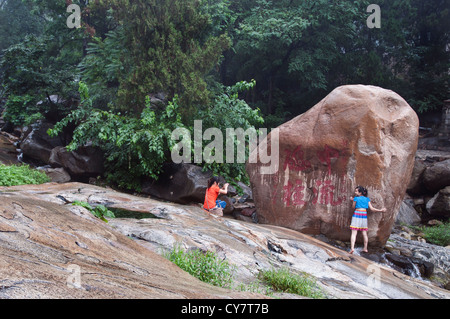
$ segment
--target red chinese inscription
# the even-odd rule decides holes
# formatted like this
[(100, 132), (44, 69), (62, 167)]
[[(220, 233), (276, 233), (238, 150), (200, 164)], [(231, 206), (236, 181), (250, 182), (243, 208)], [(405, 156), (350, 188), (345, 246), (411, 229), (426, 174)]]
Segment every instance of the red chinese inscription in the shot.
[(325, 181), (316, 181), (316, 184), (313, 190), (314, 194), (314, 200), (311, 202), (314, 204), (337, 206), (341, 204), (346, 200), (346, 196), (342, 196), (335, 199), (335, 187), (329, 179)]
[(288, 182), (286, 186), (283, 187), (283, 194), (284, 192), (283, 200), (286, 206), (286, 207), (295, 206), (302, 206), (306, 204), (304, 200), (304, 193), (305, 187), (303, 186), (301, 181), (297, 181), (295, 185), (289, 182)]
[[(281, 187), (279, 177), (279, 171), (273, 177), (273, 181), (274, 191), (271, 196), (272, 203), (275, 204), (276, 199), (281, 195), (281, 199), (286, 207), (299, 206), (305, 205), (311, 196), (305, 192), (305, 187), (302, 180), (297, 180), (294, 182), (288, 181), (285, 185)], [(314, 205), (324, 205), (339, 206), (346, 200), (346, 196), (339, 196), (335, 186), (333, 184), (332, 180), (326, 179), (314, 181), (313, 190), (313, 200), (310, 202)], [(292, 172), (301, 172), (313, 168), (311, 161), (305, 158), (305, 153), (300, 144), (298, 147), (291, 151), (285, 150), (285, 160), (283, 166), (283, 170), (289, 169)], [(324, 149), (316, 152), (316, 159), (320, 163), (326, 165), (328, 176), (331, 176), (332, 162), (343, 156), (340, 151), (333, 148), (326, 144)], [(348, 141), (342, 140), (342, 147), (348, 148)]]
[(283, 170), (284, 168), (285, 171), (288, 166), (290, 170), (300, 172), (298, 171), (303, 171), (312, 167), (310, 161), (302, 159), (304, 158), (304, 151), (302, 150), (302, 146), (300, 145), (294, 151), (288, 152), (290, 151), (285, 151), (286, 157), (286, 161), (285, 159)]
[(326, 145), (323, 151), (318, 151), (317, 154), (319, 160), (322, 164), (326, 164), (328, 168), (328, 175), (331, 175), (331, 163), (332, 159), (338, 159), (341, 153), (337, 150), (332, 148), (327, 145)]

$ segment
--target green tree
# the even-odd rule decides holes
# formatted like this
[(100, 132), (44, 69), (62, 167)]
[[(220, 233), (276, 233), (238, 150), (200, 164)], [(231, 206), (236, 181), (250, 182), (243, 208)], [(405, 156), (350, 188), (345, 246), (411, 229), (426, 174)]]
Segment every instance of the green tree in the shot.
[(450, 23), (448, 1), (435, 0), (426, 2), (420, 1), (398, 0), (392, 1), (385, 0), (378, 2), (382, 11), (382, 25), (380, 29), (369, 29), (363, 24), (359, 25), (355, 34), (350, 41), (343, 43), (344, 53), (329, 74), (330, 87), (350, 83), (359, 83), (376, 85), (394, 90), (405, 98), (414, 109), (419, 112), (434, 109), (443, 103), (441, 102), (448, 98), (450, 54), (448, 48)]
[[(225, 154), (219, 154), (220, 161), (206, 162), (206, 161), (201, 164), (205, 169), (209, 169), (216, 175), (221, 175), (231, 182), (238, 181), (250, 183), (245, 168), (245, 164), (239, 161), (239, 156), (243, 156), (246, 161), (249, 155), (249, 137), (247, 136), (245, 140), (245, 146), (241, 149), (240, 140), (228, 134), (227, 129), (241, 129), (244, 131), (251, 130), (255, 131), (265, 123), (259, 109), (252, 109), (244, 100), (239, 98), (239, 94), (245, 93), (246, 91), (251, 90), (255, 87), (256, 83), (254, 80), (250, 82), (242, 81), (232, 86), (222, 86), (221, 90), (215, 96), (211, 104), (203, 108), (199, 107), (195, 113), (194, 118), (202, 120), (202, 124), (204, 128), (216, 128), (222, 132), (224, 150), (228, 139), (233, 142), (232, 145), (235, 150), (232, 164), (225, 160)], [(202, 149), (205, 150), (210, 141), (203, 141)], [(191, 132), (191, 136), (194, 136), (193, 123), (189, 127)], [(244, 148), (245, 155), (237, 153)], [(194, 151), (194, 144), (191, 149)], [(213, 149), (213, 153), (217, 151)], [(211, 154), (214, 158), (215, 154)]]
[(293, 1), (244, 0), (230, 4), (237, 31), (233, 35), (233, 51), (227, 51), (222, 68), (222, 83), (229, 83), (251, 78), (256, 79), (258, 85), (246, 99), (251, 105), (260, 107), (270, 123), (279, 124), (288, 119), (288, 112), (295, 116), (306, 111), (337, 86), (348, 84), (357, 84), (377, 85), (398, 92), (419, 112), (441, 105), (441, 101), (448, 98), (449, 61), (449, 11), (448, 0), (419, 1), (397, 0), (382, 0), (376, 3), (381, 7), (381, 28), (369, 29), (366, 22), (370, 14), (365, 11), (371, 2), (367, 0), (351, 1)]
[(21, 0), (0, 0), (0, 58), (3, 50), (12, 45), (20, 42), (24, 39), (26, 35), (39, 35), (43, 29), (43, 20), (32, 13), (33, 9), (32, 5)]
[[(69, 14), (65, 12), (67, 7), (64, 2), (53, 0), (25, 0), (27, 8), (32, 8), (32, 12), (42, 24), (42, 33), (38, 35), (28, 35), (20, 42), (11, 46), (3, 51), (3, 55), (0, 61), (0, 67), (2, 71), (2, 85), (6, 99), (6, 119), (15, 118), (14, 124), (23, 124), (22, 120), (25, 120), (34, 114), (39, 113), (51, 121), (58, 121), (69, 113), (74, 103), (58, 104), (49, 97), (56, 94), (62, 100), (70, 101), (76, 98), (77, 90), (77, 85), (76, 81), (79, 77), (77, 66), (83, 55), (83, 47), (85, 34), (82, 29), (71, 29), (66, 26), (66, 19)], [(16, 103), (20, 100), (28, 103)], [(44, 101), (37, 106), (37, 101)], [(29, 21), (21, 21), (25, 24)]]
[(304, 96), (312, 91), (320, 90), (324, 92), (327, 88), (327, 76), (330, 69), (341, 53), (339, 49), (339, 43), (356, 32), (354, 23), (359, 17), (361, 1), (336, 1), (331, 4), (329, 1), (307, 1), (285, 0), (273, 2), (266, 0), (252, 1), (249, 13), (242, 12), (235, 45), (236, 53), (233, 57), (232, 68), (237, 70), (232, 74), (238, 78), (255, 78), (258, 84), (257, 99), (264, 102), (262, 108), (265, 114), (273, 114), (278, 107), (284, 108), (287, 102), (286, 94), (291, 94), (290, 99), (295, 99), (297, 95)]
[(171, 139), (171, 132), (178, 127), (183, 127), (181, 119), (177, 97), (161, 111), (155, 111), (150, 108), (148, 97), (146, 101), (146, 105), (139, 117), (121, 115), (110, 111), (95, 108), (89, 95), (89, 89), (82, 81), (79, 88), (81, 100), (80, 106), (61, 121), (57, 123), (53, 129), (49, 131), (50, 135), (55, 136), (62, 132), (67, 125), (72, 124), (76, 126), (71, 143), (66, 147), (70, 150), (75, 150), (79, 147), (89, 143), (102, 149), (105, 155), (106, 178), (112, 183), (125, 188), (140, 190), (140, 182), (142, 177), (149, 177), (157, 179), (161, 171), (162, 164), (169, 158), (170, 151), (174, 143)]
[(410, 24), (412, 30), (408, 34), (408, 40), (411, 45), (407, 57), (407, 63), (409, 67), (407, 74), (408, 80), (412, 88), (412, 92), (408, 92), (407, 97), (416, 110), (423, 112), (424, 111), (439, 108), (444, 100), (448, 99), (450, 91), (450, 6), (449, 0), (438, 0), (424, 1), (412, 0), (411, 4), (414, 14)]
[[(107, 38), (121, 34), (121, 45), (119, 51), (113, 53), (115, 61), (119, 61), (122, 67), (117, 90), (117, 100), (115, 104), (116, 109), (138, 116), (143, 109), (145, 97), (150, 94), (159, 93), (165, 93), (170, 101), (177, 94), (183, 107), (184, 116), (190, 115), (197, 104), (208, 104), (210, 98), (208, 88), (204, 78), (219, 61), (223, 51), (229, 47), (230, 43), (228, 37), (223, 34), (215, 36), (210, 35), (210, 16), (200, 10), (201, 2), (196, 0), (132, 1), (106, 0), (103, 5), (112, 7), (114, 17), (124, 30), (106, 34)], [(86, 79), (88, 84), (91, 84), (92, 75)], [(102, 39), (103, 45), (107, 46), (106, 39)], [(97, 49), (102, 45), (97, 39)]]

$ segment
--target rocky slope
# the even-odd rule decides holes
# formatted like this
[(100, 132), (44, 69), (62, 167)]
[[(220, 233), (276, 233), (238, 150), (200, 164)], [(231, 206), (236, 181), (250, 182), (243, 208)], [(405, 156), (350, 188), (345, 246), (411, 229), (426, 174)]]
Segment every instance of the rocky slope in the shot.
[[(219, 218), (207, 215), (205, 211), (196, 206), (174, 204), (117, 192), (110, 189), (79, 183), (56, 184), (50, 183), (43, 185), (0, 188), (2, 200), (0, 215), (0, 298), (224, 298), (260, 298), (264, 296), (246, 292), (217, 288), (198, 281), (160, 256), (163, 251), (179, 243), (187, 249), (194, 247), (215, 252), (237, 267), (235, 282), (247, 284), (255, 281), (259, 270), (283, 266), (289, 267), (292, 271), (305, 272), (315, 277), (320, 287), (329, 298), (428, 298), (449, 299), (450, 293), (428, 282), (412, 278), (389, 268), (357, 255), (350, 256), (342, 250), (306, 235), (285, 228), (244, 222), (228, 218)], [(95, 218), (83, 208), (66, 204), (75, 200), (146, 213), (152, 218), (144, 219), (117, 218), (105, 223)]]
[(21, 298), (169, 298), (254, 298), (255, 294), (234, 292), (208, 285), (192, 277), (162, 257), (116, 231), (102, 221), (93, 217), (89, 212), (79, 206), (63, 205), (56, 195), (61, 193), (64, 195), (77, 194), (81, 200), (88, 191), (92, 197), (104, 191), (96, 188), (85, 189), (83, 185), (46, 185), (31, 187), (5, 189), (1, 190), (0, 229), (0, 299)]

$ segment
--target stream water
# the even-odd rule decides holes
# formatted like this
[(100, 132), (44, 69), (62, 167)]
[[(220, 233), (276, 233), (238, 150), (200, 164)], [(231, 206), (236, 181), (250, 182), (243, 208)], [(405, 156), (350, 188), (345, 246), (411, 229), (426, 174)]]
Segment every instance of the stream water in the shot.
[[(413, 262), (409, 258), (405, 258), (409, 261), (408, 267), (404, 268), (400, 267), (387, 259), (386, 252), (380, 253), (376, 253), (377, 257), (380, 261), (376, 261), (372, 258), (368, 258), (371, 254), (368, 255), (362, 252), (363, 248), (361, 247), (356, 247), (353, 254), (359, 256), (369, 259), (376, 262), (387, 266), (404, 274), (416, 279), (425, 280), (422, 276), (419, 267)], [(337, 246), (335, 247), (342, 248)]]

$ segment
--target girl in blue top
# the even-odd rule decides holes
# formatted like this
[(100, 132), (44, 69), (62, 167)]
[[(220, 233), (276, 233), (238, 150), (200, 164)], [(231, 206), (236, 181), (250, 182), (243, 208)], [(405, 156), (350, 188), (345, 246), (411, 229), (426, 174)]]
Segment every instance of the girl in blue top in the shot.
[(352, 230), (351, 239), (351, 247), (350, 254), (353, 254), (354, 250), (355, 243), (358, 231), (362, 231), (364, 242), (364, 247), (363, 252), (368, 252), (368, 237), (367, 233), (368, 229), (367, 216), (367, 209), (376, 212), (384, 212), (387, 210), (385, 208), (381, 209), (377, 209), (373, 207), (371, 203), (369, 198), (367, 197), (368, 193), (367, 189), (361, 186), (355, 187), (355, 197), (350, 197), (351, 200), (353, 200), (353, 208), (354, 212), (351, 223), (350, 228)]

